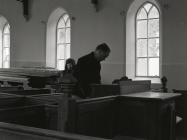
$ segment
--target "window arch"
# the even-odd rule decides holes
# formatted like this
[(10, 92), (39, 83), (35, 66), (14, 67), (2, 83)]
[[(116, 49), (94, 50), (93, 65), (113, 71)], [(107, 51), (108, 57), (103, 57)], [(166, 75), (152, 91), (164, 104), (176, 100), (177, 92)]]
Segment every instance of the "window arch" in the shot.
[(70, 26), (70, 19), (68, 14), (66, 13), (62, 15), (59, 20), (57, 24), (57, 34), (56, 51), (56, 68), (60, 70), (64, 70), (65, 66), (65, 63), (66, 59), (70, 58), (70, 29), (71, 29)]
[(2, 36), (2, 68), (9, 68), (10, 66), (10, 27), (8, 23), (7, 22), (4, 26)]
[(136, 17), (136, 59), (135, 57), (136, 63), (136, 76), (155, 77), (159, 77), (159, 67), (160, 55), (159, 50), (160, 42), (159, 23), (160, 17), (158, 9), (152, 3), (146, 2), (148, 3), (144, 3), (142, 7), (138, 10)]
[[(162, 17), (162, 11), (161, 6), (159, 2), (155, 0), (135, 0), (130, 4), (126, 17), (126, 70), (126, 75), (130, 78), (136, 80), (151, 80), (153, 84), (154, 83), (160, 83), (160, 78), (162, 75)], [(143, 47), (142, 42), (146, 42), (145, 45), (146, 46), (152, 42), (152, 44), (157, 44), (153, 46), (155, 47), (149, 48), (154, 50), (158, 50), (153, 52), (158, 52), (156, 56), (154, 57), (159, 59), (157, 62), (159, 63), (156, 71), (151, 71), (149, 74), (148, 71), (153, 69), (155, 70), (149, 63), (153, 62), (152, 61), (148, 61), (148, 58), (151, 58), (150, 54), (148, 55), (148, 49), (147, 47)], [(142, 69), (144, 68), (141, 63), (141, 59), (140, 59), (139, 63), (137, 58), (142, 58), (146, 56), (142, 52), (145, 48), (146, 50), (146, 54), (148, 57), (144, 58), (147, 60), (146, 63), (146, 70)], [(153, 19), (157, 19), (158, 23), (156, 27), (155, 26), (148, 26), (147, 22), (152, 20), (153, 22)], [(147, 32), (149, 31), (153, 31), (154, 32), (150, 32), (157, 36), (152, 36), (148, 37), (142, 36), (145, 35), (151, 35)], [(139, 72), (138, 70), (138, 64), (142, 68)], [(156, 29), (157, 30), (149, 30), (153, 27)], [(138, 25), (143, 28), (138, 29)], [(153, 41), (154, 37), (158, 41)], [(152, 68), (148, 70), (148, 66), (149, 68), (151, 67)], [(150, 12), (152, 8), (153, 12)], [(148, 12), (152, 14), (148, 15)], [(156, 15), (157, 13), (157, 17), (153, 17)], [(147, 5), (145, 4), (151, 4), (149, 5), (145, 6)], [(153, 61), (156, 59), (152, 59)], [(142, 62), (144, 65), (145, 63)], [(145, 33), (147, 34), (142, 34)]]

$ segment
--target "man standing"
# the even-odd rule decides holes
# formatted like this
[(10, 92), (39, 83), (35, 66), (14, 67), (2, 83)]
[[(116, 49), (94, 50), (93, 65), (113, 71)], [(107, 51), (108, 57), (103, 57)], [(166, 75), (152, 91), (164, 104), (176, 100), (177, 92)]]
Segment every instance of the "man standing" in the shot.
[(102, 43), (96, 47), (95, 51), (92, 52), (78, 59), (77, 65), (75, 73), (75, 77), (76, 77), (80, 86), (83, 91), (83, 93), (82, 97), (85, 98), (90, 96), (91, 89), (90, 84), (100, 84), (101, 82), (101, 78), (100, 74), (101, 66), (100, 62), (104, 60), (105, 60), (105, 58), (109, 56), (110, 50), (109, 46), (105, 43)]

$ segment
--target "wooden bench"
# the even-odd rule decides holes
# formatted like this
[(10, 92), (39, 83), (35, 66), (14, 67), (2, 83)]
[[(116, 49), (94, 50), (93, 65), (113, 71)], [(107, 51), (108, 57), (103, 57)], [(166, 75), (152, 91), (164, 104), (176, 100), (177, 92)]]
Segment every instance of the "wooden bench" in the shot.
[(117, 114), (115, 114), (115, 96), (110, 96), (112, 97), (106, 97), (94, 98), (79, 100), (71, 100), (69, 101), (68, 118), (67, 123), (67, 127), (66, 131), (73, 133), (81, 134), (86, 135), (99, 137), (112, 138), (114, 135), (114, 122), (115, 118), (113, 117)]
[(110, 138), (114, 137), (118, 135), (125, 136), (129, 136), (147, 139), (152, 140), (175, 140), (175, 132), (174, 128), (175, 122), (175, 106), (174, 101), (176, 97), (180, 96), (180, 94), (167, 93), (145, 92), (141, 92), (139, 93), (134, 93), (117, 96), (109, 96), (105, 97), (93, 98), (81, 100), (73, 100), (69, 102), (69, 108), (67, 124), (67, 131), (73, 133), (99, 137)]
[(0, 82), (1, 84), (6, 86), (9, 85), (22, 85), (26, 90), (28, 87), (39, 88), (44, 88), (47, 83), (48, 79), (52, 79), (58, 75), (58, 70), (45, 68), (5, 68), (1, 68), (0, 71)]
[(32, 126), (49, 129), (56, 130), (57, 130), (58, 126), (57, 128), (58, 121), (57, 123), (58, 110), (58, 106), (53, 102), (47, 102), (47, 103), (41, 100), (33, 99), (35, 98), (30, 98), (12, 94), (4, 93), (0, 93), (0, 121), (11, 122), (19, 124), (27, 125), (28, 126)]
[(187, 90), (173, 89), (174, 94), (175, 93), (179, 93), (181, 94), (181, 98), (180, 96), (176, 101), (176, 114), (183, 119), (182, 120), (182, 121), (177, 124), (177, 134), (183, 136), (187, 136), (187, 110), (186, 112), (187, 106)]

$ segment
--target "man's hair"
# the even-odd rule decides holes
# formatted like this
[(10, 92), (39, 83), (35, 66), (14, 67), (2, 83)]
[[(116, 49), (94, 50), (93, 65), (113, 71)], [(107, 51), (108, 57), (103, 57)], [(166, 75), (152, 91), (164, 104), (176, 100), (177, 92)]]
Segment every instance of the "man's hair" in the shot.
[(96, 47), (96, 50), (100, 50), (104, 52), (110, 52), (111, 51), (109, 47), (106, 43), (103, 43), (99, 45)]

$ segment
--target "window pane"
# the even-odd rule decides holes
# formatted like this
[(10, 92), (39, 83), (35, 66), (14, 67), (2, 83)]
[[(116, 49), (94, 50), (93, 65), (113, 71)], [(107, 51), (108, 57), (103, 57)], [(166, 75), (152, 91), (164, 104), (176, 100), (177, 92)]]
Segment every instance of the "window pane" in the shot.
[(154, 38), (156, 39), (149, 39), (148, 43), (149, 45), (148, 49), (148, 53), (149, 57), (159, 57), (159, 39), (157, 38), (158, 39)]
[(68, 19), (66, 25), (66, 27), (70, 27), (70, 19)]
[(147, 20), (143, 20), (141, 21), (137, 21), (137, 38), (147, 38)]
[(159, 58), (149, 58), (149, 76), (159, 76)]
[(4, 61), (3, 64), (3, 68), (9, 68), (9, 61)]
[(65, 52), (65, 45), (58, 45), (57, 50), (57, 59), (65, 59), (65, 54), (64, 56)]
[(137, 61), (137, 76), (147, 76), (147, 59), (145, 58), (138, 58)]
[(148, 33), (149, 37), (159, 37), (159, 19), (151, 19), (153, 20), (149, 20), (148, 25)]
[(137, 42), (137, 57), (147, 57), (147, 39), (139, 39)]
[(66, 28), (66, 43), (70, 43), (70, 28)]
[(137, 19), (147, 19), (147, 14), (144, 8), (141, 8), (141, 9), (138, 14), (137, 17)]
[(4, 29), (4, 33), (9, 34), (10, 32), (10, 28), (8, 24), (7, 24)]
[(70, 58), (70, 44), (66, 44), (66, 59)]
[(65, 23), (69, 17), (67, 14), (63, 14), (65, 15), (63, 16)]
[(159, 18), (159, 13), (157, 9), (155, 8), (157, 7), (153, 7), (150, 11), (148, 15), (148, 18)]
[(4, 48), (3, 51), (3, 60), (9, 60), (9, 57), (7, 59), (7, 55), (8, 57), (9, 55), (9, 48)]
[(10, 36), (8, 35), (4, 35), (3, 38), (4, 39), (3, 42), (3, 47), (10, 47)]
[(57, 69), (60, 70), (64, 70), (65, 64), (65, 60), (58, 60), (57, 63)]
[(65, 41), (65, 29), (58, 29), (57, 33), (58, 31), (57, 38), (57, 43), (64, 43)]
[(65, 27), (65, 23), (63, 18), (61, 18), (58, 23), (57, 29), (58, 28), (64, 28)]
[(145, 8), (148, 13), (150, 9), (152, 5), (152, 4), (148, 3), (144, 5), (144, 9)]

